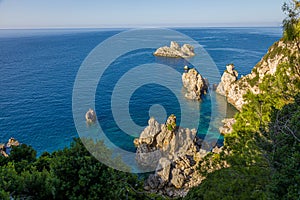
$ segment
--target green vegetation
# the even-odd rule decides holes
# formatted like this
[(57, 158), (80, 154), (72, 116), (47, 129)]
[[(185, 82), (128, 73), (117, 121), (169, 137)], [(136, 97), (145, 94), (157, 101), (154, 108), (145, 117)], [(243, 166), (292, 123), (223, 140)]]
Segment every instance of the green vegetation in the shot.
[(292, 1), (288, 3), (284, 3), (282, 9), (285, 13), (287, 16), (283, 22), (284, 32), (284, 37), (283, 37), (285, 41), (289, 41), (296, 42), (298, 46), (298, 49), (300, 49), (300, 18), (299, 20), (300, 12), (300, 1), (296, 0), (292, 0)]
[(199, 200), (203, 199), (207, 200), (224, 199), (228, 200), (245, 199), (267, 199), (264, 189), (264, 185), (267, 184), (264, 171), (260, 170), (259, 168), (251, 167), (244, 168), (240, 167), (231, 167), (222, 169), (208, 175), (206, 179), (202, 182), (200, 187), (196, 187), (192, 189), (184, 199), (188, 199)]
[[(264, 56), (263, 60), (266, 61), (269, 59), (273, 59), (276, 57), (274, 56), (282, 55), (286, 57), (287, 56), (291, 53), (289, 49), (287, 48), (285, 48), (279, 45), (279, 41), (278, 41), (274, 43), (269, 49), (268, 53)], [(287, 41), (286, 41), (285, 42), (289, 42)], [(286, 44), (288, 43), (284, 43)]]
[(253, 74), (255, 74), (255, 77), (251, 79), (248, 77), (247, 76), (246, 81), (251, 85), (249, 86), (253, 87), (258, 84), (258, 82), (260, 78), (259, 74), (257, 70), (257, 68), (254, 68), (252, 71)]
[[(225, 161), (230, 167), (215, 171), (207, 175), (207, 167), (200, 164), (199, 169), (202, 174), (208, 176), (201, 185), (192, 189), (185, 198), (188, 199), (300, 199), (300, 65), (299, 67), (300, 60), (299, 51), (290, 51), (289, 47), (297, 44), (299, 49), (299, 37), (294, 34), (299, 30), (297, 25), (299, 22), (299, 1), (293, 1), (294, 4), (284, 5), (284, 11), (288, 11), (289, 17), (283, 22), (293, 24), (293, 30), (287, 30), (292, 27), (284, 26), (284, 37), (285, 47), (279, 47), (277, 42), (271, 48), (271, 52), (264, 58), (269, 59), (275, 58), (276, 55), (283, 54), (287, 57), (287, 61), (278, 65), (274, 75), (268, 75), (264, 76), (261, 83), (251, 83), (258, 84), (261, 91), (258, 95), (248, 92), (244, 97), (248, 103), (243, 106), (242, 111), (235, 116), (236, 121), (233, 132), (225, 136), (224, 147), (224, 152), (218, 158), (210, 153), (204, 162), (211, 160), (220, 164)], [(213, 164), (210, 168), (211, 169), (218, 164)], [(256, 68), (252, 71), (257, 74)]]
[[(192, 189), (184, 199), (300, 199), (300, 64), (299, 48), (300, 40), (300, 24), (299, 15), (300, 5), (299, 1), (293, 0), (292, 2), (283, 6), (283, 10), (289, 16), (283, 21), (284, 29), (283, 41), (285, 46), (279, 46), (277, 42), (271, 47), (271, 51), (263, 59), (272, 59), (280, 54), (287, 57), (287, 61), (279, 65), (274, 75), (265, 75), (259, 85), (260, 93), (256, 95), (249, 91), (244, 97), (248, 102), (243, 107), (242, 111), (235, 116), (236, 121), (233, 133), (224, 136), (224, 151), (219, 154), (209, 153), (199, 165), (199, 170), (206, 178), (201, 185)], [(51, 154), (45, 153), (38, 158), (34, 149), (24, 144), (13, 148), (11, 154), (8, 158), (0, 157), (0, 199), (105, 199), (157, 199), (162, 198), (157, 195), (145, 193), (143, 189), (143, 182), (135, 175), (128, 173), (117, 171), (106, 166), (94, 158), (86, 149), (80, 139), (75, 139), (69, 148), (57, 151)], [(129, 171), (119, 158), (111, 159), (111, 153), (101, 141), (97, 142), (86, 140), (98, 156), (109, 158), (108, 162), (118, 163), (125, 171)], [(253, 86), (258, 84), (259, 76), (256, 67), (252, 70), (257, 76), (248, 82)], [(299, 51), (290, 51), (289, 47), (296, 43)], [(175, 130), (176, 122), (167, 125), (168, 130)], [(220, 169), (213, 172), (207, 173), (212, 169)]]
[[(258, 132), (261, 134), (255, 134), (248, 132), (253, 138), (247, 137), (243, 141), (241, 137), (245, 132), (240, 133), (236, 136), (231, 135), (229, 141), (232, 154), (225, 159), (231, 164), (231, 167), (222, 169), (214, 172), (208, 175), (201, 185), (191, 190), (186, 197), (186, 199), (295, 199), (299, 199), (300, 195), (300, 123), (300, 95), (298, 95), (293, 103), (285, 105), (281, 110), (273, 110), (270, 123), (268, 125), (268, 130)], [(238, 138), (238, 142), (234, 141)]]
[[(80, 139), (75, 139), (70, 148), (66, 148), (55, 152), (51, 154), (45, 153), (36, 159), (36, 152), (31, 147), (24, 144), (18, 147), (14, 147), (9, 158), (0, 157), (0, 199), (10, 199), (11, 196), (15, 199), (94, 199), (129, 199), (141, 199), (150, 198), (154, 199), (156, 196), (146, 194), (143, 190), (143, 182), (135, 175), (115, 170), (106, 166), (94, 158), (86, 149), (83, 145)], [(104, 146), (102, 142), (98, 142), (94, 143), (102, 153), (109, 157), (111, 155), (108, 149)], [(113, 162), (122, 162), (117, 159), (112, 159)], [(92, 143), (94, 141), (87, 141)]]
[(269, 193), (269, 197), (273, 199), (296, 199), (300, 197), (300, 133), (300, 95), (298, 95), (293, 104), (289, 104), (283, 107), (283, 109), (274, 111), (271, 122), (269, 125), (269, 131), (265, 131), (262, 137), (258, 138), (259, 143), (258, 143), (262, 150), (264, 157), (268, 161), (270, 170), (270, 182), (266, 186), (266, 188)]

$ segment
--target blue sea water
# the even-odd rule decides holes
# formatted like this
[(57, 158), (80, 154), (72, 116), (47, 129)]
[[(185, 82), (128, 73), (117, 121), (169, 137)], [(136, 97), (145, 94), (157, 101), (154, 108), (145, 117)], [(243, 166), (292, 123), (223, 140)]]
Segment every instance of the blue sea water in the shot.
[[(74, 82), (78, 71), (83, 61), (98, 44), (110, 37), (124, 30), (118, 29), (61, 29), (57, 30), (0, 30), (0, 142), (5, 142), (12, 136), (21, 142), (33, 146), (40, 154), (44, 151), (51, 152), (69, 145), (73, 137), (78, 137), (77, 131), (74, 124), (72, 109), (72, 95)], [(181, 28), (176, 30), (196, 40), (209, 54), (216, 64), (221, 75), (227, 63), (234, 63), (240, 75), (244, 75), (250, 72), (253, 67), (267, 51), (270, 46), (281, 37), (281, 28)], [(96, 111), (102, 127), (105, 131), (110, 133), (111, 140), (124, 149), (134, 152), (133, 137), (124, 135), (114, 120), (110, 110), (110, 92), (103, 93), (103, 85), (107, 85), (106, 90), (113, 90), (114, 83), (127, 71), (137, 65), (153, 62), (170, 65), (179, 72), (183, 72), (182, 68), (187, 62), (182, 59), (162, 59), (154, 57), (152, 48), (141, 51), (135, 51), (128, 55), (121, 56), (110, 67), (120, 70), (107, 70), (105, 76), (99, 83), (96, 95)], [(148, 112), (152, 105), (157, 104), (164, 106), (167, 115), (174, 113), (180, 116), (180, 106), (177, 100), (168, 88), (154, 84), (146, 84), (135, 91), (130, 100), (129, 110), (133, 121), (140, 126), (146, 126), (149, 116)], [(203, 130), (208, 129), (208, 125), (211, 119), (211, 103), (209, 98), (205, 97), (203, 102), (199, 104), (201, 112), (201, 122), (198, 129), (200, 135)], [(235, 111), (229, 104), (227, 110), (228, 116), (232, 116)], [(221, 97), (216, 97), (221, 101), (225, 100)]]

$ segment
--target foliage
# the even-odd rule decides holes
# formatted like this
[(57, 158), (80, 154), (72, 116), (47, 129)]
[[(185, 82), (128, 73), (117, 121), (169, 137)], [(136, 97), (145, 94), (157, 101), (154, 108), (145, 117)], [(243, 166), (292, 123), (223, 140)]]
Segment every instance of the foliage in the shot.
[(300, 94), (295, 98), (295, 103), (284, 106), (282, 110), (277, 110), (273, 113), (269, 131), (263, 133), (263, 137), (257, 138), (260, 142), (258, 143), (262, 150), (270, 166), (271, 172), (271, 179), (270, 183), (267, 187), (273, 199), (297, 199), (300, 195), (300, 132)]
[(202, 182), (200, 186), (193, 188), (184, 199), (298, 199), (300, 195), (300, 123), (300, 94), (295, 99), (294, 103), (285, 105), (282, 109), (274, 109), (270, 117), (272, 121), (267, 125), (268, 129), (259, 131), (260, 134), (254, 134), (249, 130), (245, 130), (235, 134), (227, 136), (226, 141), (230, 144), (228, 148), (232, 153), (224, 158), (231, 164), (231, 168), (224, 168), (209, 174), (206, 179)]
[(200, 187), (196, 187), (192, 189), (184, 199), (206, 200), (225, 199), (229, 200), (242, 199), (260, 199), (267, 195), (264, 189), (264, 185), (267, 184), (266, 171), (258, 167), (247, 167), (249, 168), (241, 167), (234, 167), (230, 168), (225, 168), (216, 171), (208, 175), (206, 179), (202, 182)]
[(169, 124), (168, 123), (167, 128), (170, 132), (171, 130), (172, 132), (173, 128), (171, 124)]
[[(248, 102), (243, 107), (241, 112), (235, 115), (236, 122), (233, 127), (233, 133), (224, 136), (224, 143), (223, 152), (217, 158), (214, 154), (210, 154), (203, 160), (207, 163), (218, 162), (210, 166), (199, 165), (200, 173), (207, 177), (199, 186), (192, 189), (188, 194), (186, 199), (299, 199), (300, 195), (300, 123), (300, 95), (300, 78), (300, 59), (299, 52), (289, 51), (289, 45), (280, 48), (276, 42), (271, 52), (276, 53), (264, 56), (269, 59), (273, 58), (278, 54), (283, 54), (287, 58), (286, 62), (278, 64), (275, 74), (271, 75), (265, 75), (260, 82), (254, 79), (252, 84), (257, 84), (260, 90), (260, 94), (254, 94), (249, 91), (243, 98)], [(217, 170), (216, 166), (225, 161), (231, 167)], [(254, 73), (258, 74), (256, 69), (252, 69)], [(287, 44), (293, 44), (290, 40)], [(207, 173), (211, 171), (215, 172)]]
[(300, 18), (299, 20), (300, 12), (300, 1), (296, 0), (293, 0), (288, 3), (284, 3), (282, 9), (287, 16), (284, 20), (283, 22), (284, 34), (284, 39), (287, 41), (295, 41), (298, 43), (298, 47), (299, 49), (300, 35)]
[[(273, 75), (266, 75), (259, 84), (260, 94), (254, 94), (249, 91), (244, 97), (247, 101), (241, 112), (235, 116), (236, 122), (233, 132), (225, 136), (224, 151), (219, 154), (210, 153), (200, 164), (199, 169), (200, 173), (207, 177), (200, 186), (193, 188), (184, 199), (299, 199), (300, 191), (300, 95), (296, 96), (300, 91), (300, 71), (299, 66), (300, 60), (299, 56), (292, 55), (288, 48), (280, 47), (277, 42), (270, 53), (266, 55), (264, 59), (272, 59), (281, 54), (287, 57), (288, 61), (277, 66), (277, 72)], [(83, 140), (75, 139), (70, 147), (50, 154), (46, 152), (36, 159), (36, 151), (31, 147), (24, 144), (18, 147), (13, 147), (9, 158), (0, 157), (0, 199), (110, 199), (158, 199), (163, 197), (152, 194), (148, 194), (143, 191), (143, 182), (135, 175), (118, 171), (108, 167), (97, 160), (95, 156), (108, 163), (118, 164), (125, 171), (129, 171), (120, 158), (112, 158), (112, 154), (101, 141)], [(300, 1), (292, 0), (289, 4), (285, 3), (282, 9), (288, 15), (283, 22), (284, 32), (284, 41), (288, 44), (296, 43), (299, 50), (300, 38)], [(252, 87), (261, 80), (256, 68), (252, 70), (257, 76), (248, 81)], [(215, 168), (226, 162), (231, 167), (207, 173), (208, 169)], [(169, 124), (167, 128), (172, 131), (176, 124)], [(83, 143), (90, 147), (88, 152)]]
[[(47, 153), (43, 153), (39, 158), (35, 158), (36, 152), (30, 147), (26, 145), (22, 145), (13, 149), (9, 158), (0, 157), (3, 159), (0, 168), (0, 199), (8, 199), (12, 197), (16, 199), (104, 199), (144, 199), (151, 196), (143, 192), (143, 183), (137, 176), (129, 173), (118, 171), (108, 167), (97, 160), (88, 152), (80, 139), (75, 139), (69, 148), (57, 151), (51, 154)], [(94, 144), (94, 150), (101, 150), (100, 154), (106, 154), (107, 159), (109, 156), (112, 162), (119, 162), (120, 165), (124, 165), (124, 170), (126, 167), (119, 158), (111, 158), (111, 153), (104, 145), (102, 141), (94, 142), (91, 140), (86, 140), (86, 142), (93, 146)], [(156, 197), (152, 195), (152, 200)]]
[(21, 144), (20, 146), (12, 146), (12, 150), (9, 157), (8, 161), (12, 161), (16, 164), (14, 164), (16, 171), (20, 173), (25, 170), (28, 169), (29, 165), (30, 164), (36, 161), (36, 152), (32, 147), (25, 144)]

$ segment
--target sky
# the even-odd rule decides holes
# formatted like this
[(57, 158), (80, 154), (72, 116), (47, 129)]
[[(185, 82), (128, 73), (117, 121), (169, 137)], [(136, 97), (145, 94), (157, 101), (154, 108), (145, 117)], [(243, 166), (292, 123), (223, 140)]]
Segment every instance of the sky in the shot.
[(280, 26), (284, 16), (281, 10), (284, 0), (185, 0), (0, 0), (0, 28), (91, 28), (114, 27), (192, 27), (235, 26)]

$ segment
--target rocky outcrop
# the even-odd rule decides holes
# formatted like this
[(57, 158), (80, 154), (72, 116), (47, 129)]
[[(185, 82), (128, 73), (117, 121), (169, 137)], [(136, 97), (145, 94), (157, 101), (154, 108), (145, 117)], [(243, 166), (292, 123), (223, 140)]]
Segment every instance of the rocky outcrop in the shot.
[(0, 155), (5, 156), (3, 157), (8, 157), (9, 155), (9, 151), (10, 153), (9, 149), (10, 149), (14, 146), (19, 146), (20, 144), (17, 140), (11, 137), (6, 144), (0, 144)]
[(238, 80), (238, 72), (234, 69), (234, 65), (232, 64), (230, 64), (226, 66), (226, 69), (221, 78), (221, 81), (217, 87), (216, 92), (222, 95), (226, 96), (228, 92), (229, 91), (231, 86), (234, 82)]
[(156, 169), (154, 174), (151, 174), (145, 183), (145, 189), (152, 192), (156, 192), (170, 196), (184, 196), (190, 188), (199, 184), (204, 178), (196, 169), (200, 160), (212, 149), (209, 145), (196, 136), (196, 130), (194, 129), (183, 128), (176, 125), (176, 116), (170, 115), (165, 124), (160, 124), (153, 118), (149, 118), (148, 125), (141, 134), (140, 137), (135, 139), (133, 143), (137, 146), (136, 157), (137, 162), (143, 167), (154, 167), (151, 169)]
[(85, 115), (86, 121), (89, 125), (90, 124), (95, 123), (96, 119), (96, 114), (94, 110), (93, 109), (89, 109)]
[[(237, 81), (237, 73), (231, 65), (228, 65), (222, 77), (220, 84), (218, 85), (217, 92), (227, 98), (227, 101), (237, 108), (239, 110), (241, 110), (244, 104), (247, 103), (242, 97), (249, 91), (254, 94), (258, 94), (261, 92), (258, 86), (266, 75), (271, 75), (272, 77), (275, 73), (279, 64), (289, 61), (292, 54), (294, 58), (300, 58), (299, 51), (296, 44), (289, 43), (285, 43), (280, 40), (270, 47), (269, 51), (253, 69), (251, 73), (247, 75), (242, 77)], [(228, 67), (231, 68), (233, 69), (228, 71)]]
[(198, 72), (196, 69), (192, 68), (183, 73), (182, 77), (182, 81), (183, 85), (186, 90), (185, 97), (189, 99), (196, 100), (201, 100), (201, 97), (202, 95), (207, 93), (208, 89), (208, 81), (203, 78)]
[(3, 157), (8, 157), (8, 154), (6, 153), (5, 144), (0, 144), (0, 155), (5, 156)]
[(155, 56), (169, 57), (176, 58), (180, 58), (178, 57), (185, 58), (195, 56), (194, 49), (194, 47), (188, 44), (184, 44), (181, 48), (179, 44), (171, 40), (170, 47), (166, 46), (158, 48), (154, 53)]
[(8, 141), (8, 144), (7, 142), (6, 147), (19, 146), (20, 144), (16, 139), (11, 137)]
[(219, 132), (224, 135), (231, 133), (232, 133), (233, 129), (233, 124), (237, 121), (233, 118), (226, 118), (222, 120), (223, 126), (219, 128)]

